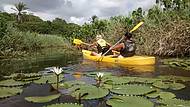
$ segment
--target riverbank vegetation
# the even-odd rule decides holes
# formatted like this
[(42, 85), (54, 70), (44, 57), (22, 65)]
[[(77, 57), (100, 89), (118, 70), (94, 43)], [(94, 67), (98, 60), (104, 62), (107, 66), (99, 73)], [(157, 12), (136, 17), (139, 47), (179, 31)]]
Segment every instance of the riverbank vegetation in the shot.
[(48, 47), (61, 47), (71, 49), (71, 42), (73, 38), (78, 38), (83, 40), (87, 42), (92, 42), (96, 34), (102, 34), (106, 40), (113, 44), (127, 31), (131, 30), (135, 25), (141, 21), (145, 22), (143, 26), (138, 29), (137, 31), (133, 32), (135, 40), (137, 44), (137, 54), (146, 55), (171, 56), (189, 56), (190, 54), (190, 3), (188, 0), (176, 0), (172, 1), (164, 0), (156, 0), (156, 4), (152, 8), (145, 12), (141, 7), (135, 10), (127, 16), (114, 16), (107, 19), (99, 19), (97, 15), (92, 16), (90, 23), (86, 23), (82, 25), (78, 25), (73, 23), (68, 23), (63, 19), (57, 18), (52, 21), (44, 21), (38, 17), (30, 14), (25, 14), (24, 10), (28, 9), (26, 4), (21, 2), (14, 6), (17, 8), (13, 9), (19, 14), (9, 14), (4, 12), (0, 12), (0, 58), (23, 56), (25, 54), (32, 51)]

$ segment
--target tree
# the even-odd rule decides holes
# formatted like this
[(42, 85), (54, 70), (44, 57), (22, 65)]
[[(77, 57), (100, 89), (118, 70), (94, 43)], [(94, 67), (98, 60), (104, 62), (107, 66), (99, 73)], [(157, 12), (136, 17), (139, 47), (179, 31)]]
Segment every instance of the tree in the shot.
[[(28, 8), (26, 7), (26, 4), (23, 3), (23, 2), (19, 2), (18, 4), (15, 4), (15, 8), (10, 8), (18, 12), (18, 14), (17, 14), (17, 22), (20, 23), (22, 22), (22, 14), (24, 13), (24, 10), (27, 10)], [(16, 9), (15, 9), (16, 8)]]
[(92, 21), (90, 22), (94, 23), (98, 18), (98, 16), (94, 15), (91, 17)]

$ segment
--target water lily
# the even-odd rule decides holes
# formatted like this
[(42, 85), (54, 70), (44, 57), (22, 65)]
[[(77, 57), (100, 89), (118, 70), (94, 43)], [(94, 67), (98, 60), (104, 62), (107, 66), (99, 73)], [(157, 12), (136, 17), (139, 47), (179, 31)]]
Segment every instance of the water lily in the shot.
[(57, 67), (53, 67), (53, 71), (56, 75), (57, 77), (57, 91), (58, 89), (59, 83), (58, 85), (59, 81), (59, 76), (62, 72), (63, 71), (62, 68)]
[(60, 75), (62, 72), (63, 71), (62, 68), (57, 67), (53, 67), (53, 71), (56, 75)]
[(96, 80), (97, 82), (97, 86), (100, 87), (104, 74), (105, 73), (101, 73), (99, 72), (95, 75), (97, 76)]
[(99, 78), (102, 78), (104, 75), (104, 73), (99, 72), (95, 75)]

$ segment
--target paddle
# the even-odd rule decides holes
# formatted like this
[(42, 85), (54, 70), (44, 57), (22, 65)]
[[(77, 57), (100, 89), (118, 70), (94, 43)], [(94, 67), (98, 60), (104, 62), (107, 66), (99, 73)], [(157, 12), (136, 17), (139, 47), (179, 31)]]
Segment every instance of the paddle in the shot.
[(87, 45), (91, 45), (90, 44), (83, 42), (79, 39), (74, 39), (73, 42), (74, 44), (79, 45), (83, 44)]
[[(124, 35), (119, 41), (112, 46), (111, 46), (109, 50), (104, 53), (98, 60), (99, 62), (101, 58), (101, 62), (102, 61), (104, 56), (112, 49), (124, 39)], [(131, 31), (130, 29), (130, 33), (131, 33), (140, 27), (144, 22), (142, 22), (138, 23)]]

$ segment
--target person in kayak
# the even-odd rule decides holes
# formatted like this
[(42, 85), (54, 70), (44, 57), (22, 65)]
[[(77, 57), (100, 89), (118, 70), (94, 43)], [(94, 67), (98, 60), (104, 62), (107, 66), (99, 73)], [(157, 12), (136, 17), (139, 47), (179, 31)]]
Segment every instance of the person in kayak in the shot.
[(128, 32), (126, 32), (124, 36), (125, 36), (123, 41), (121, 41), (123, 42), (119, 44), (112, 48), (112, 50), (117, 50), (118, 51), (119, 49), (120, 55), (118, 57), (122, 58), (123, 57), (130, 57), (135, 55), (136, 46), (134, 41), (132, 39), (132, 34)]
[[(97, 35), (96, 37), (96, 41), (90, 46), (96, 46), (97, 48), (98, 53), (94, 52), (91, 53), (91, 55), (96, 56), (100, 56), (109, 50), (110, 46), (110, 44), (103, 39), (102, 36), (103, 35)], [(105, 55), (112, 55), (113, 54), (112, 51), (110, 51)]]

